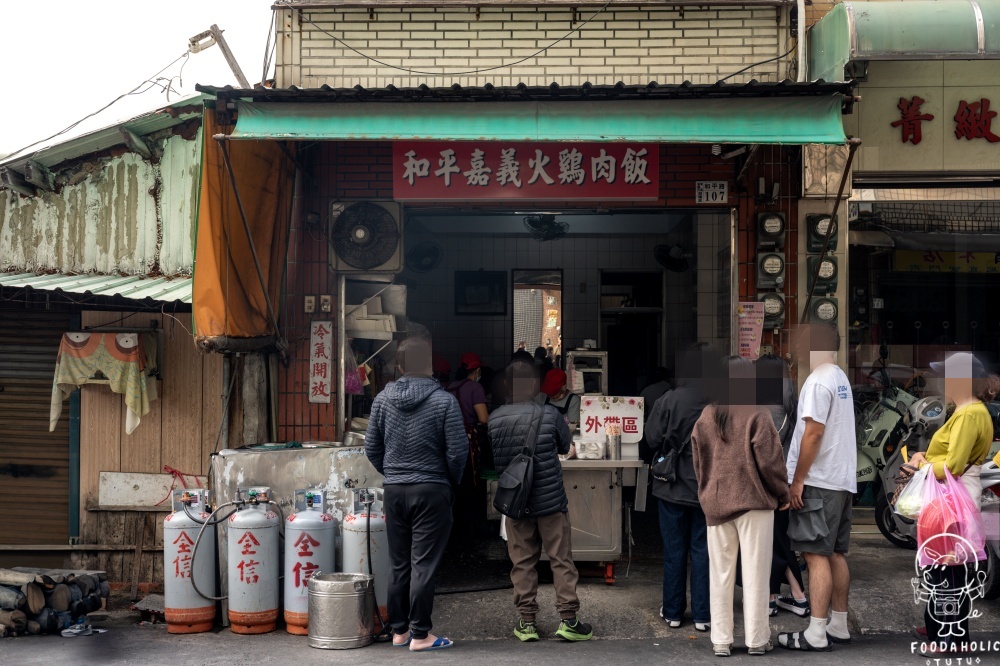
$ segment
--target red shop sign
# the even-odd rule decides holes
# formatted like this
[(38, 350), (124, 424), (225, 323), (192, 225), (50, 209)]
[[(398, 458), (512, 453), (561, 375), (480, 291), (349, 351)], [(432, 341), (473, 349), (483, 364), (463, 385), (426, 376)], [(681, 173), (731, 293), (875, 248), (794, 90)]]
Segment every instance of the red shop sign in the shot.
[(650, 201), (659, 199), (659, 148), (658, 144), (586, 143), (511, 143), (482, 141), (477, 142), (393, 142), (393, 197), (401, 201), (481, 200), (615, 200)]

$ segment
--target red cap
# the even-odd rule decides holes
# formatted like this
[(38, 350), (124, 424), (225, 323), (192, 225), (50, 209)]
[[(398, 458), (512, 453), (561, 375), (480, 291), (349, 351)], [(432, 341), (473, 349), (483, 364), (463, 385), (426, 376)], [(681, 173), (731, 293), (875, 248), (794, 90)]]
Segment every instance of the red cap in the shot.
[(471, 371), (480, 368), (482, 365), (481, 359), (479, 355), (471, 352), (463, 354), (460, 360), (460, 364), (467, 370)]
[(435, 353), (432, 360), (433, 373), (438, 374), (450, 374), (451, 370), (451, 366), (447, 359)]
[(560, 369), (552, 369), (547, 372), (541, 387), (541, 391), (552, 398), (566, 385), (567, 379), (566, 373)]

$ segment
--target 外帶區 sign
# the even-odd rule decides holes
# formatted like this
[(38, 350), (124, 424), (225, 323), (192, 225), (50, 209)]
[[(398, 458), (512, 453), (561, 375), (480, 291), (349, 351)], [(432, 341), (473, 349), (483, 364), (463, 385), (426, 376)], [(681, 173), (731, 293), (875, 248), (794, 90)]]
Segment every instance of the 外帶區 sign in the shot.
[(659, 146), (655, 144), (599, 143), (482, 142), (393, 142), (393, 198), (400, 201), (481, 200), (655, 200), (659, 198)]
[(580, 419), (580, 432), (585, 438), (604, 436), (607, 425), (621, 426), (622, 443), (637, 443), (642, 439), (643, 431), (644, 399), (639, 397), (589, 396), (583, 396), (581, 400)]

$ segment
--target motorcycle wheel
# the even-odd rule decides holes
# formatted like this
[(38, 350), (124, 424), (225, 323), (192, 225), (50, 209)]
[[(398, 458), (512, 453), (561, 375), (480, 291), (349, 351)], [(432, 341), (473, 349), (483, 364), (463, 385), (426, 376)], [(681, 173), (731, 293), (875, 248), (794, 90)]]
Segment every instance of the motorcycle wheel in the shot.
[(983, 598), (989, 600), (1000, 598), (1000, 559), (988, 543), (986, 547), (987, 555), (987, 576), (983, 585)]
[(915, 539), (899, 532), (896, 527), (891, 506), (885, 494), (879, 489), (877, 493), (877, 498), (875, 506), (875, 521), (878, 528), (883, 535), (889, 542), (898, 547), (911, 550), (915, 550), (917, 546)]

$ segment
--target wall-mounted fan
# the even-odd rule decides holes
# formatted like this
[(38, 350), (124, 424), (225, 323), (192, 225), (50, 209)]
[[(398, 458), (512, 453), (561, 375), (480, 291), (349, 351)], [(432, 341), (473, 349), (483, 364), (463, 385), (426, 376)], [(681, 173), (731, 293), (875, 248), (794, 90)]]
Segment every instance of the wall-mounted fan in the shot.
[(541, 242), (553, 240), (563, 237), (568, 231), (569, 227), (568, 223), (559, 221), (554, 214), (536, 214), (534, 215), (529, 215), (523, 218), (524, 226), (534, 239)]
[(654, 247), (654, 257), (659, 264), (671, 272), (683, 272), (688, 270), (690, 266), (688, 260), (689, 256), (680, 245), (665, 245), (661, 244)]
[(406, 267), (410, 270), (417, 273), (426, 273), (436, 268), (441, 262), (443, 258), (443, 249), (439, 244), (432, 241), (424, 241), (411, 248), (406, 254)]
[(401, 236), (402, 230), (400, 207), (393, 202), (359, 202), (346, 204), (342, 202), (331, 205), (329, 228), (330, 262), (332, 270), (343, 271), (397, 272), (402, 270)]

